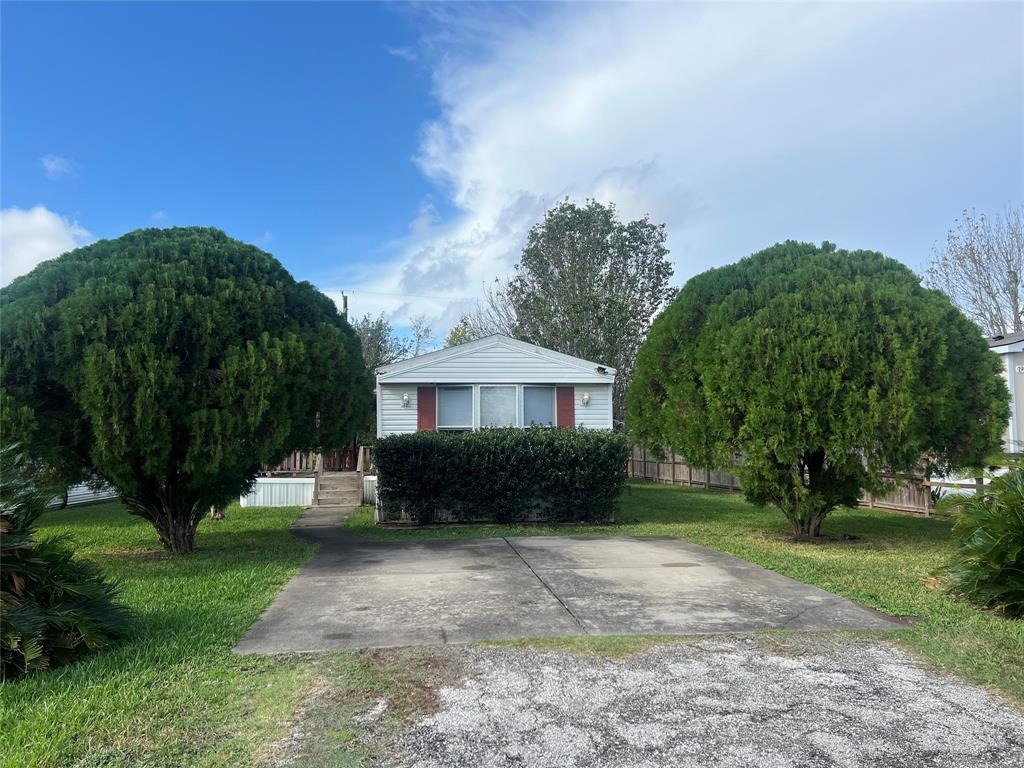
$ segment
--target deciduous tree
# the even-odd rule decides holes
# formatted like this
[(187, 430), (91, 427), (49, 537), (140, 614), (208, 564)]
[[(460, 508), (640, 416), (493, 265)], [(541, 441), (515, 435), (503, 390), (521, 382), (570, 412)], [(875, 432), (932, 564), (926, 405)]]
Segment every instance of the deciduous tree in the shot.
[(450, 331), (445, 340), (445, 347), (450, 347), (465, 343), (475, 338), (471, 331), (468, 316), (464, 316)]
[(1024, 330), (1024, 207), (1006, 208), (1003, 214), (992, 217), (965, 210), (948, 234), (945, 246), (936, 252), (926, 272), (927, 285), (944, 291), (957, 306), (989, 335), (1003, 335)]
[(406, 358), (410, 353), (409, 341), (396, 335), (392, 326), (383, 313), (376, 317), (366, 314), (352, 325), (360, 340), (364, 362), (368, 371), (372, 374), (378, 368)]
[(614, 419), (623, 421), (625, 394), (632, 380), (636, 354), (656, 314), (676, 292), (669, 284), (673, 271), (665, 244), (666, 228), (645, 218), (623, 223), (618, 218), (615, 206), (589, 200), (582, 207), (566, 199), (545, 213), (545, 218), (531, 229), (520, 261), (511, 279), (492, 288), (480, 309), (467, 322), (475, 337), (498, 332), (571, 355), (607, 364), (617, 369), (613, 400)]

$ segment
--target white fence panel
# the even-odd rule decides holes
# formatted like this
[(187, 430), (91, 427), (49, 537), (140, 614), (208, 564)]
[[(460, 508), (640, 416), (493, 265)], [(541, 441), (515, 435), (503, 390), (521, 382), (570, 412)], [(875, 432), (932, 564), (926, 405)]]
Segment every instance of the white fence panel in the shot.
[(256, 479), (255, 485), (247, 495), (240, 498), (240, 506), (245, 507), (254, 507), (311, 506), (314, 488), (314, 477), (261, 477)]
[(362, 503), (365, 505), (376, 505), (377, 475), (367, 475), (363, 477), (363, 499)]
[[(68, 506), (87, 504), (107, 500), (117, 499), (118, 495), (114, 489), (108, 486), (102, 488), (94, 491), (84, 484), (70, 486), (68, 489)], [(54, 504), (59, 505), (61, 501), (59, 498)]]

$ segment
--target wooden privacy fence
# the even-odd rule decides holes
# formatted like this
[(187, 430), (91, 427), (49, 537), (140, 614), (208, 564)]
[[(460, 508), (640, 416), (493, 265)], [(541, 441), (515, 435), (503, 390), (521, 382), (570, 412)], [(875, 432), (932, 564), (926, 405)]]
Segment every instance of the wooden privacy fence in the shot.
[(268, 474), (297, 475), (301, 474), (312, 475), (315, 469), (317, 453), (312, 451), (294, 451), (276, 466), (263, 464), (262, 474)]
[[(633, 447), (628, 464), (628, 473), (630, 477), (647, 479), (655, 482), (701, 488), (740, 491), (741, 486), (737, 477), (728, 471), (707, 469), (690, 466), (680, 457), (667, 450), (661, 460), (639, 447)], [(859, 501), (860, 506), (879, 509), (926, 515), (931, 515), (934, 508), (932, 488), (973, 493), (984, 487), (984, 479), (980, 477), (957, 482), (902, 475), (886, 475), (883, 479), (894, 484), (892, 491), (884, 496), (865, 494)]]
[(312, 475), (316, 472), (317, 458), (321, 457), (322, 472), (356, 471), (358, 446), (352, 445), (319, 454), (314, 451), (296, 451), (290, 454), (277, 465), (264, 464), (261, 469), (261, 475)]
[(738, 478), (726, 471), (694, 467), (685, 463), (682, 458), (670, 451), (666, 451), (664, 458), (659, 460), (642, 448), (633, 447), (629, 464), (629, 476), (670, 484), (704, 488), (716, 488), (736, 491), (741, 490)]

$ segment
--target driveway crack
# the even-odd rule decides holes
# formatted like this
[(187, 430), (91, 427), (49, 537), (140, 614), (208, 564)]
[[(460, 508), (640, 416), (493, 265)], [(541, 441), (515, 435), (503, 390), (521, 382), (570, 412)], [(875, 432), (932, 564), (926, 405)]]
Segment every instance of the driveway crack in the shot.
[(510, 540), (506, 537), (502, 537), (505, 542), (531, 572), (580, 628), (583, 634), (589, 634), (584, 624), (568, 605), (552, 588), (541, 576), (523, 556)]

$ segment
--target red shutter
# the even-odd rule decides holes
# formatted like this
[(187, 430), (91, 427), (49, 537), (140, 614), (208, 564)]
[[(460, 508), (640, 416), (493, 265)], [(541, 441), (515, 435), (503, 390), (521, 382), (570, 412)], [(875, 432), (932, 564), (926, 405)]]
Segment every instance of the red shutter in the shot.
[(575, 428), (574, 391), (574, 387), (570, 386), (561, 386), (556, 388), (556, 425), (559, 427)]
[(436, 431), (436, 387), (417, 387), (417, 431)]

